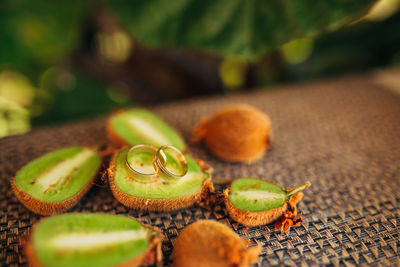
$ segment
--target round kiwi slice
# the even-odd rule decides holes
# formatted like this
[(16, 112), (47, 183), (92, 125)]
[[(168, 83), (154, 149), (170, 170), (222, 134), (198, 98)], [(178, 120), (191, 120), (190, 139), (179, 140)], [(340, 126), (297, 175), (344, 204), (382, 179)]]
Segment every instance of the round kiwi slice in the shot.
[(156, 263), (162, 261), (161, 248), (161, 244), (159, 234), (150, 229), (144, 227), (138, 222), (132, 218), (116, 215), (93, 213), (74, 213), (54, 216), (42, 220), (34, 226), (33, 230), (26, 248), (27, 255), (29, 263), (33, 266), (58, 267), (72, 267), (89, 266), (93, 267), (116, 266), (133, 266), (146, 265)]
[(117, 113), (111, 116), (108, 121), (107, 130), (110, 140), (117, 146), (145, 144), (149, 144), (157, 146), (167, 145), (171, 145), (182, 151), (185, 149), (186, 145), (181, 136), (171, 127), (160, 118), (146, 109), (142, 109), (134, 108), (136, 109), (131, 109)]
[(100, 166), (101, 160), (96, 150), (90, 148), (78, 147), (71, 147), (51, 152), (32, 161), (21, 169), (11, 181), (11, 185), (14, 192), (19, 201), (32, 211), (38, 214), (45, 215), (60, 213), (69, 209), (77, 203), (90, 188)]
[(303, 185), (290, 190), (285, 190), (278, 185), (258, 178), (247, 177), (234, 180), (231, 184), (229, 189), (224, 190), (225, 204), (232, 219), (246, 226), (254, 226), (268, 224), (280, 218), (287, 210), (289, 205), (294, 206), (300, 201), (303, 195), (301, 191), (310, 186), (309, 182)]
[[(115, 153), (109, 169), (109, 181), (110, 187), (116, 199), (126, 206), (137, 209), (156, 211), (167, 211), (174, 210), (186, 207), (200, 201), (207, 196), (208, 192), (213, 191), (211, 180), (209, 167), (203, 162), (195, 159), (189, 156), (185, 155), (188, 165), (188, 171), (186, 175), (179, 179), (168, 179), (157, 177), (150, 182), (144, 183), (136, 179), (127, 169), (125, 163), (125, 158), (128, 148), (126, 148)], [(141, 168), (145, 170), (153, 168), (151, 155), (142, 153), (144, 154), (130, 155), (129, 160), (136, 170)], [(171, 158), (167, 156), (168, 168), (173, 168), (177, 166)]]
[(182, 266), (187, 267), (208, 266), (206, 267), (237, 266), (248, 266), (257, 261), (258, 255), (261, 251), (261, 246), (248, 247), (248, 242), (242, 239), (231, 229), (225, 225), (216, 221), (210, 220), (199, 220), (185, 228), (180, 234), (174, 246), (173, 256), (174, 266), (178, 267)]

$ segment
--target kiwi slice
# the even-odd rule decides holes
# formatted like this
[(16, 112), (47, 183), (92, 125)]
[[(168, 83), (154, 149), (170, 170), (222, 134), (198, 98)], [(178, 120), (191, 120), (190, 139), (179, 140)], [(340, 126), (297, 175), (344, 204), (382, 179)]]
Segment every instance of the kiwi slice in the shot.
[(59, 215), (44, 219), (35, 225), (26, 248), (28, 259), (31, 265), (35, 266), (58, 267), (70, 267), (89, 266), (93, 267), (114, 266), (134, 266), (145, 265), (160, 262), (162, 257), (161, 252), (161, 242), (158, 234), (152, 230), (144, 227), (137, 221), (131, 218), (123, 216), (97, 213), (76, 213)]
[[(210, 168), (203, 162), (195, 159), (189, 156), (185, 155), (188, 165), (188, 171), (186, 175), (179, 179), (167, 179), (159, 177), (149, 182), (144, 183), (135, 179), (132, 173), (127, 170), (125, 163), (125, 158), (128, 148), (126, 148), (115, 153), (109, 169), (109, 182), (112, 192), (118, 201), (131, 208), (156, 211), (166, 211), (180, 209), (191, 205), (199, 201), (208, 194), (208, 192), (213, 191), (210, 175)], [(138, 154), (130, 155), (129, 160), (135, 169), (147, 170), (153, 169), (152, 160), (152, 155), (148, 154)], [(173, 168), (177, 166), (171, 158), (167, 155), (168, 168)]]
[(244, 267), (256, 262), (260, 253), (262, 248), (260, 245), (253, 247), (248, 247), (249, 242), (242, 239), (231, 229), (225, 225), (216, 221), (210, 220), (199, 220), (185, 228), (180, 234), (174, 246), (173, 256), (174, 266), (178, 267), (182, 266), (187, 267), (208, 266), (206, 267), (233, 266), (240, 266)]
[(229, 188), (224, 191), (225, 201), (226, 206), (231, 217), (236, 221), (244, 225), (249, 226), (264, 225), (276, 220), (281, 217), (288, 208), (288, 204), (295, 206), (301, 199), (303, 195), (301, 191), (312, 185), (308, 182), (300, 186), (290, 190), (285, 190), (280, 186), (264, 180), (256, 178), (247, 177), (234, 180), (231, 184)]
[(101, 160), (96, 150), (89, 148), (76, 146), (78, 147), (71, 147), (51, 152), (32, 161), (21, 169), (11, 181), (11, 185), (14, 192), (19, 201), (32, 211), (38, 214), (45, 215), (60, 213), (69, 209), (77, 203), (90, 188), (100, 166)]
[(108, 134), (111, 141), (118, 146), (144, 144), (149, 144), (157, 146), (167, 145), (171, 145), (182, 151), (185, 149), (186, 145), (181, 136), (171, 127), (160, 118), (148, 110), (135, 108), (120, 112), (110, 117), (107, 128)]

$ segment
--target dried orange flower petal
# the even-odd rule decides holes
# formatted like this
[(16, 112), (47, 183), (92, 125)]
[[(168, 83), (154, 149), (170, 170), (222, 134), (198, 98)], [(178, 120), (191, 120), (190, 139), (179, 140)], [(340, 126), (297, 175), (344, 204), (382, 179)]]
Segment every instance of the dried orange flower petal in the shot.
[(303, 221), (301, 217), (300, 218), (301, 213), (298, 213), (297, 208), (295, 205), (289, 205), (289, 210), (284, 213), (281, 217), (275, 224), (275, 228), (279, 228), (281, 229), (281, 233), (285, 233), (289, 230), (291, 226), (299, 226), (302, 222)]

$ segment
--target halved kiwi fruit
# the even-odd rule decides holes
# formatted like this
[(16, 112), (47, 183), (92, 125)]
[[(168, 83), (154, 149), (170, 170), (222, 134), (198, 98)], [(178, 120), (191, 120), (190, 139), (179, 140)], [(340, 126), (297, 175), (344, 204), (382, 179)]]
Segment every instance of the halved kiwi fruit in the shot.
[(110, 140), (119, 147), (126, 145), (148, 144), (158, 146), (167, 145), (171, 145), (182, 151), (185, 149), (186, 145), (181, 136), (171, 127), (160, 118), (146, 109), (135, 108), (119, 112), (111, 116), (108, 121), (107, 130)]
[(90, 188), (100, 166), (101, 160), (96, 150), (90, 148), (78, 147), (71, 147), (51, 152), (32, 161), (21, 169), (11, 181), (12, 188), (18, 200), (30, 210), (38, 214), (45, 215), (55, 214), (64, 212), (76, 204)]
[(231, 229), (225, 225), (216, 221), (210, 220), (199, 220), (185, 228), (180, 234), (174, 246), (173, 256), (174, 266), (179, 267), (198, 267), (202, 266), (213, 267), (247, 266), (256, 262), (262, 246), (248, 247), (248, 242), (242, 239)]
[(93, 267), (116, 266), (135, 266), (152, 264), (161, 262), (162, 258), (160, 235), (152, 230), (144, 227), (137, 221), (131, 218), (123, 216), (97, 213), (72, 213), (50, 217), (42, 220), (34, 226), (32, 233), (26, 247), (26, 252), (29, 262), (32, 266), (61, 267), (72, 267), (89, 266)]
[(232, 219), (246, 226), (255, 226), (268, 224), (280, 218), (287, 210), (289, 206), (294, 206), (302, 199), (303, 195), (301, 191), (310, 186), (309, 182), (303, 185), (290, 190), (285, 190), (278, 185), (258, 178), (247, 177), (234, 180), (228, 188), (224, 192), (225, 204)]
[[(156, 211), (169, 211), (187, 207), (195, 203), (200, 201), (207, 196), (209, 192), (214, 190), (211, 182), (210, 169), (204, 162), (195, 159), (185, 154), (188, 165), (188, 173), (179, 179), (166, 179), (159, 177), (149, 182), (145, 183), (137, 180), (132, 173), (127, 170), (125, 163), (125, 159), (128, 147), (115, 153), (111, 162), (109, 170), (109, 182), (112, 192), (116, 199), (126, 206), (137, 209)], [(152, 156), (148, 154), (142, 154), (138, 156), (130, 155), (129, 160), (137, 168), (149, 169), (153, 168), (152, 161)], [(168, 158), (167, 163), (172, 159)], [(173, 160), (170, 165), (174, 165)], [(173, 168), (175, 166), (168, 166)]]

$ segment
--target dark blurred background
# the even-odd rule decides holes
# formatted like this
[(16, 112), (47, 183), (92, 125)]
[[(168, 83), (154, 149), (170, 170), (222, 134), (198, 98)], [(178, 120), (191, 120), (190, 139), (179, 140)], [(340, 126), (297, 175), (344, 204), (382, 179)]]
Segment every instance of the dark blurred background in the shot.
[(277, 49), (255, 60), (248, 61), (236, 56), (224, 56), (193, 49), (151, 49), (138, 42), (124, 29), (117, 16), (103, 5), (90, 2), (90, 8), (80, 8), (81, 2), (73, 1), (58, 5), (48, 1), (0, 1), (0, 137), (26, 132), (33, 127), (90, 118), (106, 114), (115, 109), (138, 105), (150, 105), (200, 96), (231, 93), (239, 91), (266, 90), (274, 85), (313, 79), (400, 65), (400, 0), (381, 0), (370, 12), (350, 24), (335, 31), (319, 34), (315, 37), (295, 39), (282, 45)]

